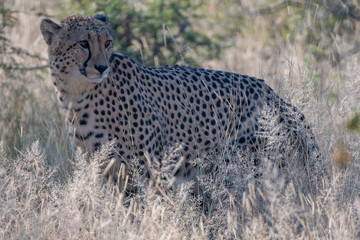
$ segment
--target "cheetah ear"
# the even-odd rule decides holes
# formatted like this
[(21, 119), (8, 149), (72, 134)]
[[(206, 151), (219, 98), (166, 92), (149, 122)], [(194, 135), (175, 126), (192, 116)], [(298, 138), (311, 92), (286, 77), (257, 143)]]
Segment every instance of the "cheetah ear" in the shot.
[(108, 17), (104, 14), (97, 14), (92, 18), (94, 18), (103, 22), (108, 25), (109, 23)]
[(54, 35), (56, 35), (61, 28), (61, 26), (60, 26), (52, 21), (53, 20), (47, 19), (43, 19), (41, 22), (40, 27), (43, 37), (45, 41), (48, 45), (50, 45), (52, 41)]

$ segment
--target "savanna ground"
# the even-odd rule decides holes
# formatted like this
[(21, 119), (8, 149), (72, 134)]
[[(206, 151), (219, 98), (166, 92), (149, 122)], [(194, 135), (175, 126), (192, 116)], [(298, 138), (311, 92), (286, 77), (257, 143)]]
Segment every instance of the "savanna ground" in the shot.
[[(192, 25), (184, 25), (193, 32), (171, 30), (176, 21), (155, 21), (159, 15), (171, 18), (176, 1), (118, 1), (102, 1), (98, 4), (87, 1), (40, 1), (1, 0), (0, 57), (0, 239), (7, 239), (360, 239), (360, 144), (359, 111), (360, 93), (359, 46), (359, 19), (357, 1), (278, 1), (222, 0), (194, 1), (199, 6), (187, 9), (185, 14)], [(126, 25), (128, 18), (122, 19), (123, 14), (135, 20), (139, 12), (148, 14), (147, 21), (139, 21), (135, 27), (141, 26), (161, 33), (151, 38), (141, 38), (144, 29), (132, 33), (135, 39), (124, 42), (137, 59), (151, 65), (166, 62), (189, 63), (204, 67), (241, 73), (262, 78), (282, 97), (302, 111), (311, 125), (320, 149), (321, 159), (307, 171), (293, 163), (300, 159), (291, 147), (276, 146), (280, 142), (275, 130), (282, 126), (274, 124), (270, 111), (263, 114), (268, 126), (269, 143), (274, 151), (255, 169), (250, 156), (229, 153), (225, 150), (215, 156), (210, 155), (194, 161), (205, 168), (211, 163), (217, 166), (212, 174), (199, 176), (204, 192), (197, 198), (188, 193), (191, 183), (167, 192), (162, 182), (150, 185), (138, 175), (138, 193), (130, 198), (119, 192), (118, 188), (104, 182), (98, 167), (111, 149), (111, 143), (87, 161), (81, 152), (72, 150), (66, 131), (66, 123), (58, 105), (46, 65), (46, 47), (38, 29), (42, 17), (49, 16), (58, 19), (77, 13), (91, 14), (97, 11), (105, 11), (113, 20), (117, 17)], [(273, 162), (284, 156), (289, 164), (280, 169)], [(174, 46), (156, 42), (156, 37), (175, 42)], [(121, 5), (122, 12), (116, 10), (115, 4)], [(204, 36), (214, 41), (209, 44)], [(187, 6), (178, 6), (180, 12)], [(190, 35), (199, 32), (202, 36)], [(121, 26), (116, 26), (121, 34)], [(286, 152), (276, 150), (285, 148)]]

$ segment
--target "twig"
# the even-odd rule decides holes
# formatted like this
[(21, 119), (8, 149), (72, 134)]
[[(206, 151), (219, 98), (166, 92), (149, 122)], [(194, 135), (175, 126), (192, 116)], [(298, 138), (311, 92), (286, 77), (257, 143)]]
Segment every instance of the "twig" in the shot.
[(271, 14), (282, 10), (288, 7), (293, 7), (316, 10), (317, 6), (315, 5), (320, 5), (324, 6), (327, 11), (334, 15), (344, 18), (349, 18), (360, 22), (360, 16), (355, 13), (357, 6), (353, 4), (348, 2), (348, 0), (341, 0), (340, 5), (332, 2), (320, 0), (309, 0), (304, 3), (296, 1), (289, 0), (285, 0), (278, 4), (269, 7), (257, 9), (257, 10), (244, 11), (240, 14), (247, 16), (255, 16)]
[(256, 9), (258, 10), (244, 11), (243, 10), (242, 15), (251, 16), (265, 15), (280, 11), (288, 7), (289, 6), (300, 8), (314, 8), (315, 10), (315, 6), (311, 4), (306, 4), (296, 1), (286, 0), (282, 2), (273, 6), (268, 7), (264, 8)]
[(360, 49), (360, 43), (357, 41), (356, 41), (353, 47), (343, 53), (339, 54), (336, 54), (332, 60), (331, 61), (332, 65), (335, 66), (339, 64), (342, 60), (357, 53)]
[(342, 0), (343, 4), (347, 7), (347, 15), (351, 18), (355, 20), (360, 21), (360, 16), (355, 13), (354, 11), (356, 10), (357, 6), (354, 6), (356, 5), (350, 3), (346, 0)]
[(27, 71), (31, 71), (42, 70), (48, 68), (48, 65), (42, 65), (42, 66), (26, 67), (13, 67), (12, 70)]

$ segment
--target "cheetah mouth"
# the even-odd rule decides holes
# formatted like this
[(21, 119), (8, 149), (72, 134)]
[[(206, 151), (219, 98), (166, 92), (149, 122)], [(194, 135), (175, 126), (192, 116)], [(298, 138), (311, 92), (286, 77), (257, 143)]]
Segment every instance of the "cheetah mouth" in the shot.
[(109, 71), (106, 71), (101, 74), (97, 73), (91, 73), (83, 74), (81, 75), (85, 76), (87, 81), (93, 83), (100, 83), (109, 76)]
[(96, 83), (100, 83), (105, 79), (102, 77), (93, 78), (87, 77), (87, 78), (88, 82), (94, 83), (98, 84)]
[(100, 83), (106, 78), (107, 78), (108, 75), (106, 73), (105, 77), (103, 73), (102, 75), (96, 74), (90, 74), (86, 77), (89, 82), (96, 83)]

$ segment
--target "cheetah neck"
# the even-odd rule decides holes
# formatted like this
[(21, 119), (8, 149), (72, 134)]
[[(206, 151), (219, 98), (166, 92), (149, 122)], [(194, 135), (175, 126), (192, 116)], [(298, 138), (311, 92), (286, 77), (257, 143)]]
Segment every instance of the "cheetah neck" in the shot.
[(89, 94), (94, 89), (96, 85), (94, 84), (81, 82), (81, 79), (63, 78), (57, 75), (52, 74), (53, 79), (53, 83), (57, 94), (58, 100), (61, 106), (67, 113), (68, 111), (73, 112), (82, 107), (84, 101)]

